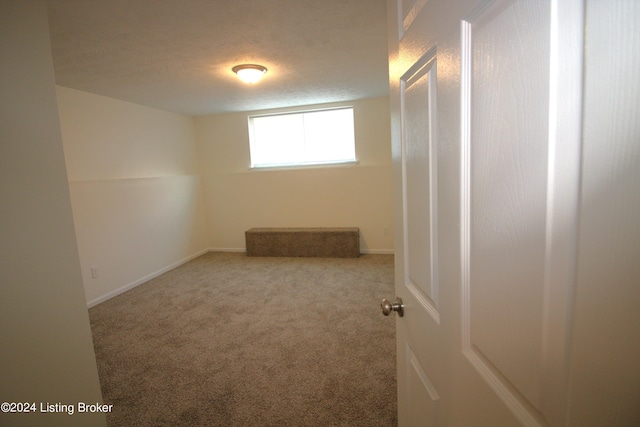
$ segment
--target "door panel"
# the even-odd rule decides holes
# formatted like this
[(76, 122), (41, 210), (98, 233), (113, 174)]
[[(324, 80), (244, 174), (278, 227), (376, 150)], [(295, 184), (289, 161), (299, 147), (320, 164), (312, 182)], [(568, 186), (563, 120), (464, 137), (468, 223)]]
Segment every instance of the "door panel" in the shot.
[[(405, 302), (404, 318), (397, 318), (399, 418), (400, 426), (429, 425), (579, 425), (601, 405), (600, 420), (633, 420), (634, 415), (615, 408), (630, 408), (638, 394), (623, 377), (639, 378), (638, 365), (630, 365), (634, 346), (623, 346), (624, 331), (637, 331), (640, 319), (620, 295), (637, 302), (631, 283), (640, 283), (638, 267), (630, 267), (631, 237), (617, 259), (628, 278), (609, 272), (616, 293), (590, 279), (600, 272), (587, 268), (603, 261), (590, 253), (599, 253), (596, 241), (581, 240), (585, 236), (607, 236), (607, 218), (624, 218), (617, 230), (638, 230), (637, 196), (631, 195), (628, 180), (606, 193), (631, 202), (616, 204), (625, 214), (607, 212), (604, 207), (592, 208), (582, 188), (604, 175), (615, 176), (622, 159), (606, 166), (583, 164), (583, 129), (599, 132), (600, 114), (583, 128), (584, 2), (580, 0), (389, 0), (389, 53), (396, 222), (396, 292)], [(630, 50), (621, 49), (632, 71), (637, 64), (630, 53), (640, 42), (637, 31), (639, 18), (636, 9), (624, 16), (629, 26), (624, 40), (637, 44)], [(621, 369), (605, 366), (607, 350), (587, 340), (594, 337), (616, 349)], [(599, 396), (594, 381), (588, 379), (588, 366), (598, 366), (597, 381), (606, 381), (609, 396)], [(640, 167), (630, 138), (619, 151), (607, 149), (607, 153), (627, 152), (636, 172)], [(616, 319), (617, 325), (589, 315), (599, 307), (606, 307), (607, 319)], [(638, 130), (603, 122), (612, 135)], [(639, 88), (637, 72), (616, 87)], [(579, 228), (580, 218), (602, 222), (597, 228)], [(621, 314), (604, 301), (608, 297), (618, 300)], [(625, 125), (638, 122), (617, 110), (611, 117), (626, 117)], [(590, 142), (596, 150), (616, 139)], [(598, 24), (611, 25), (603, 12)], [(613, 104), (606, 92), (592, 99), (604, 99)], [(575, 275), (586, 270), (594, 273), (588, 278)], [(614, 389), (633, 396), (615, 396)], [(617, 1), (631, 9), (633, 2)]]
[(429, 0), (400, 0), (399, 3), (401, 12), (401, 25), (399, 25), (400, 31), (400, 38), (404, 32), (409, 29), (415, 19), (419, 14), (427, 2)]
[(403, 226), (404, 258), (402, 275), (404, 283), (402, 295), (405, 303), (412, 307), (414, 314), (409, 322), (414, 326), (408, 330), (410, 335), (404, 346), (405, 381), (403, 385), (408, 396), (419, 396), (410, 401), (405, 421), (406, 425), (425, 426), (435, 425), (435, 401), (440, 398), (424, 360), (437, 360), (437, 348), (429, 346), (418, 336), (410, 336), (416, 332), (437, 335), (439, 327), (437, 265), (436, 167), (435, 162), (437, 137), (436, 70), (436, 58), (435, 49), (431, 49), (414, 63), (400, 79), (401, 124), (403, 131), (401, 139), (401, 168), (402, 172)]
[(578, 250), (576, 301), (572, 339), (571, 365), (572, 369), (570, 423), (576, 426), (640, 426), (640, 145), (640, 1), (587, 1), (587, 54), (585, 58), (583, 173), (581, 185), (581, 213), (578, 228), (580, 238)]
[(436, 412), (436, 401), (439, 400), (439, 395), (433, 383), (425, 371), (417, 356), (412, 352), (410, 347), (406, 345), (406, 359), (405, 364), (406, 368), (407, 388), (407, 395), (413, 396), (409, 403), (410, 406), (407, 411), (412, 416), (407, 420), (407, 424), (413, 426), (435, 426), (437, 421)]
[(436, 66), (435, 49), (431, 49), (401, 79), (402, 127), (404, 131), (402, 141), (404, 180), (405, 219), (404, 224), (406, 286), (423, 308), (432, 316), (434, 321), (439, 322), (439, 315), (437, 310), (438, 292), (437, 269), (437, 207), (436, 136), (437, 123), (436, 86)]
[(521, 407), (535, 413), (539, 410), (541, 392), (540, 388), (545, 257), (548, 138), (548, 117), (549, 69), (549, 8), (546, 2), (519, 2), (497, 1), (483, 6), (462, 22), (466, 34), (461, 49), (462, 73), (470, 78), (461, 108), (469, 111), (468, 120), (461, 125), (468, 128), (469, 139), (462, 152), (468, 159), (464, 173), (468, 178), (461, 190), (469, 197), (462, 215), (469, 220), (464, 225), (467, 237), (462, 249), (467, 255), (462, 268), (466, 271), (463, 293), (469, 296), (463, 308), (465, 353), (480, 372), (489, 373), (491, 381), (499, 383), (504, 392), (509, 394), (508, 405), (518, 402)]

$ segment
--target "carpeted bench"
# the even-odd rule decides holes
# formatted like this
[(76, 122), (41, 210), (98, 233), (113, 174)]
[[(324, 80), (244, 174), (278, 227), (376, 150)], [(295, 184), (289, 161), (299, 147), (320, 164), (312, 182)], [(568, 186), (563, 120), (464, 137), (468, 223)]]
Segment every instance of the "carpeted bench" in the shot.
[(247, 256), (294, 257), (321, 257), (344, 258), (359, 257), (360, 253), (359, 236), (359, 228), (354, 227), (342, 228), (253, 228), (245, 232)]

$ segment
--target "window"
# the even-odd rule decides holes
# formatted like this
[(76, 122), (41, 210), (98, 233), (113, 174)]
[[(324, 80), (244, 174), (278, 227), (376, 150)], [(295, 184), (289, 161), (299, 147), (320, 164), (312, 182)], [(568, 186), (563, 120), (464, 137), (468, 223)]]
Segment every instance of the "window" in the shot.
[(249, 116), (250, 154), (252, 168), (269, 167), (311, 165), (334, 163), (355, 162), (355, 149), (353, 107), (335, 109), (289, 113), (273, 115)]

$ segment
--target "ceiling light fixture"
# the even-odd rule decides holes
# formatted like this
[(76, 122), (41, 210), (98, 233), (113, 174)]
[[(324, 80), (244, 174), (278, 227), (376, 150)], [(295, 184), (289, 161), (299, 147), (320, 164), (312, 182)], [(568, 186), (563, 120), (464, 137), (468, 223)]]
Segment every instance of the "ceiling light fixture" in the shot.
[(253, 64), (243, 64), (232, 67), (232, 71), (236, 73), (240, 79), (246, 83), (252, 84), (258, 82), (266, 72), (267, 68), (261, 65)]

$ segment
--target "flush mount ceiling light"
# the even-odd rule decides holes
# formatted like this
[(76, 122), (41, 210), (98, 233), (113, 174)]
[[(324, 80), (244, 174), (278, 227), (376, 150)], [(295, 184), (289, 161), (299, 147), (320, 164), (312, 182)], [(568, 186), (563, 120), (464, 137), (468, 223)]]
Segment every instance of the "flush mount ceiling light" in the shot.
[(267, 68), (261, 65), (253, 64), (241, 64), (243, 65), (238, 65), (232, 68), (232, 71), (236, 73), (241, 80), (245, 82), (250, 84), (258, 82), (266, 72)]

